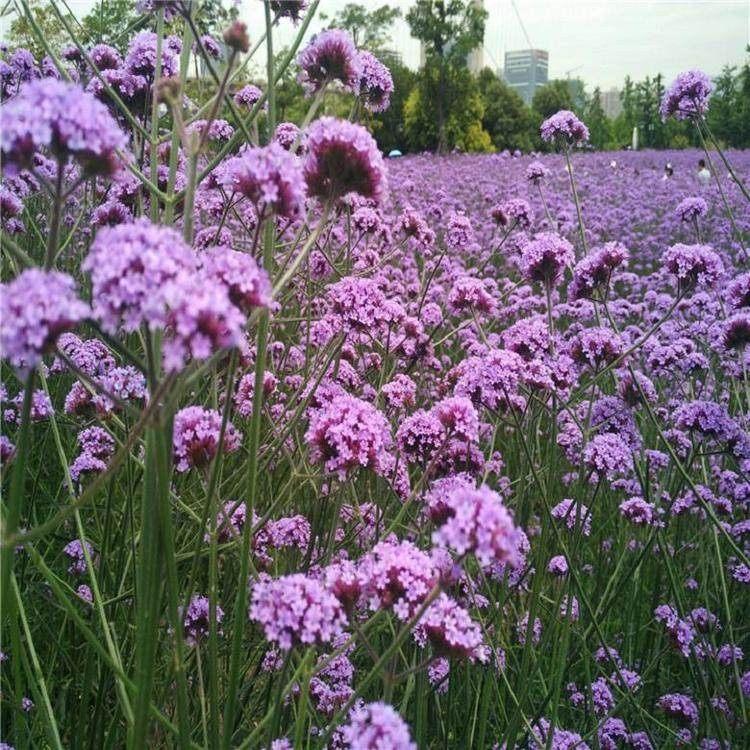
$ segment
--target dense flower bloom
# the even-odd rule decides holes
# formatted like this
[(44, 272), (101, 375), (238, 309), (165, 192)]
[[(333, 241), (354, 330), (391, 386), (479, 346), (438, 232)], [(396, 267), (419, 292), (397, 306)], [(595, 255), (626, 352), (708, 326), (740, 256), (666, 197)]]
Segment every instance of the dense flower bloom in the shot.
[(620, 242), (608, 242), (604, 246), (590, 250), (588, 255), (578, 262), (574, 268), (572, 281), (568, 287), (568, 299), (575, 300), (592, 297), (594, 293), (602, 289), (607, 290), (613, 271), (629, 259), (629, 251)]
[(381, 702), (377, 702), (355, 706), (350, 713), (348, 722), (341, 727), (340, 736), (343, 747), (349, 750), (406, 750), (416, 750), (417, 746), (411, 740), (408, 726), (399, 715), (391, 706)]
[[(153, 79), (156, 73), (157, 51), (157, 36), (154, 32), (146, 31), (141, 31), (131, 39), (124, 62), (124, 66), (128, 73), (143, 76), (149, 79)], [(178, 75), (179, 71), (178, 53), (180, 44), (178, 40), (173, 37), (163, 40), (161, 47), (161, 66), (160, 73), (161, 77), (173, 77)]]
[(582, 143), (588, 140), (589, 136), (588, 128), (584, 124), (573, 112), (566, 110), (562, 110), (548, 118), (541, 124), (540, 131), (542, 140), (549, 142), (563, 142), (569, 144)]
[(288, 122), (282, 122), (276, 128), (274, 135), (274, 141), (287, 151), (293, 151), (298, 154), (302, 148), (302, 133), (296, 124)]
[(551, 509), (551, 516), (555, 519), (563, 522), (569, 530), (574, 531), (577, 526), (581, 526), (583, 535), (588, 537), (591, 533), (591, 516), (588, 507), (571, 499), (564, 499)]
[(527, 180), (533, 184), (538, 184), (543, 180), (549, 176), (549, 171), (545, 165), (538, 161), (534, 161), (528, 165), (525, 175)]
[(706, 245), (687, 245), (679, 243), (667, 249), (662, 257), (662, 261), (669, 272), (677, 276), (680, 286), (684, 288), (690, 288), (697, 284), (704, 286), (713, 286), (717, 281), (723, 272), (723, 265), (720, 258), (713, 249)]
[(309, 425), (305, 438), (310, 450), (310, 458), (313, 463), (322, 463), (327, 471), (335, 474), (342, 480), (357, 467), (369, 468), (382, 475), (392, 464), (388, 451), (392, 444), (389, 424), (384, 415), (369, 403), (342, 392), (320, 407), (311, 410)]
[[(188, 645), (194, 646), (204, 641), (208, 637), (210, 630), (210, 602), (207, 597), (200, 595), (193, 595), (183, 617), (183, 629), (185, 639)], [(217, 605), (215, 614), (217, 631), (221, 635), (221, 625), (224, 615), (222, 608)]]
[(263, 93), (260, 88), (252, 84), (248, 84), (237, 91), (232, 99), (237, 106), (251, 110), (254, 106), (261, 98)]
[(71, 562), (68, 568), (68, 572), (74, 575), (83, 575), (86, 571), (87, 567), (86, 560), (86, 552), (93, 563), (94, 555), (94, 549), (88, 541), (82, 542), (78, 539), (74, 539), (66, 545), (63, 549), (64, 554), (67, 555)]
[(585, 743), (580, 735), (572, 731), (565, 730), (557, 727), (551, 730), (551, 724), (547, 719), (541, 718), (533, 727), (533, 735), (530, 739), (530, 743), (529, 747), (534, 750), (546, 750), (548, 747), (554, 750), (590, 750), (590, 746)]
[(256, 307), (268, 307), (271, 302), (271, 285), (267, 273), (261, 268), (250, 254), (235, 251), (225, 246), (216, 246), (205, 250), (199, 257), (199, 261), (206, 276), (219, 282), (227, 289), (231, 302), (237, 307), (246, 312)]
[(114, 333), (121, 324), (125, 331), (134, 331), (143, 323), (155, 328), (165, 325), (166, 315), (163, 293), (167, 283), (186, 271), (195, 270), (196, 256), (174, 229), (155, 225), (143, 218), (135, 222), (101, 229), (92, 244), (89, 254), (82, 264), (82, 270), (90, 272), (92, 281), (94, 314), (107, 330)]
[(708, 100), (713, 88), (710, 78), (700, 70), (689, 70), (678, 75), (666, 91), (660, 105), (660, 110), (663, 120), (673, 115), (677, 120), (692, 119), (704, 115), (708, 110)]
[(408, 620), (416, 611), (438, 581), (438, 573), (429, 555), (407, 541), (386, 540), (378, 543), (363, 557), (358, 566), (358, 573), (362, 588), (362, 592), (372, 610), (392, 607), (397, 616), (402, 620)]
[(573, 264), (575, 257), (573, 246), (561, 236), (547, 232), (538, 234), (535, 238), (524, 245), (521, 252), (521, 270), (526, 280), (541, 282), (550, 288), (556, 285), (561, 279), (565, 268)]
[(393, 80), (388, 68), (373, 55), (366, 51), (361, 51), (359, 55), (361, 70), (358, 88), (358, 93), (364, 102), (366, 108), (373, 112), (382, 112), (388, 109), (390, 102), (390, 97), (394, 90)]
[(118, 50), (111, 46), (106, 44), (101, 43), (93, 46), (88, 54), (91, 60), (96, 66), (100, 72), (106, 70), (119, 68), (122, 63), (122, 58)]
[(36, 151), (46, 149), (62, 162), (74, 158), (88, 174), (111, 174), (116, 166), (116, 150), (126, 148), (127, 139), (105, 106), (93, 96), (74, 84), (47, 78), (27, 84), (18, 95), (5, 105), (0, 113), (0, 147), (8, 165), (22, 167), (28, 165)]
[(687, 725), (697, 725), (699, 716), (697, 705), (689, 696), (678, 693), (674, 693), (661, 696), (658, 701), (659, 708), (667, 715)]
[(633, 460), (632, 453), (626, 442), (619, 435), (612, 433), (602, 433), (594, 436), (584, 449), (584, 464), (591, 473), (594, 480), (601, 481), (631, 472), (633, 468)]
[(722, 343), (725, 349), (742, 349), (750, 343), (750, 312), (743, 311), (730, 318), (724, 323), (722, 333)]
[(185, 129), (186, 134), (194, 136), (199, 140), (217, 142), (225, 142), (229, 140), (234, 133), (234, 128), (226, 120), (220, 119), (214, 119), (209, 122), (205, 120), (196, 120), (191, 123)]
[(505, 507), (499, 495), (486, 486), (476, 489), (458, 487), (447, 497), (447, 503), (450, 509), (448, 519), (433, 535), (433, 541), (436, 545), (448, 547), (460, 556), (473, 552), (482, 565), (488, 566), (493, 563), (509, 563), (514, 566), (518, 561), (518, 530), (514, 525), (512, 515)]
[(424, 645), (429, 642), (437, 654), (465, 658), (471, 661), (486, 661), (488, 657), (488, 650), (484, 643), (480, 627), (471, 618), (467, 611), (454, 600), (442, 592), (438, 597), (426, 610), (415, 629), (414, 635), (417, 642)]
[(680, 202), (675, 209), (675, 213), (679, 216), (682, 221), (687, 222), (693, 221), (706, 214), (708, 210), (708, 206), (705, 200), (699, 197), (687, 197)]
[[(194, 467), (200, 468), (209, 464), (218, 451), (222, 417), (219, 412), (196, 406), (182, 408), (175, 416), (173, 430), (173, 445), (177, 471), (184, 472)], [(224, 435), (223, 448), (224, 453), (233, 453), (240, 448), (241, 436), (231, 422), (227, 422)]]
[(347, 90), (356, 91), (362, 74), (362, 62), (350, 34), (346, 31), (338, 29), (328, 29), (316, 35), (297, 57), (297, 62), (301, 70), (298, 80), (309, 94), (317, 92), (327, 84), (338, 80)]
[(307, 645), (329, 643), (342, 633), (348, 619), (339, 601), (319, 582), (302, 574), (294, 574), (275, 579), (261, 577), (253, 586), (248, 617), (263, 627), (266, 639), (277, 644), (281, 650), (287, 651), (297, 644)]
[(295, 218), (300, 212), (304, 199), (304, 187), (301, 168), (297, 159), (275, 141), (267, 146), (255, 148), (247, 148), (239, 155), (229, 160), (223, 165), (219, 179), (220, 183), (228, 193), (242, 195), (253, 203), (260, 216), (264, 216), (269, 211), (287, 218)]
[(386, 177), (382, 156), (375, 141), (365, 128), (359, 125), (330, 117), (322, 117), (313, 123), (307, 132), (306, 146), (308, 151), (303, 170), (309, 194), (322, 200), (336, 200), (352, 192), (379, 202), (384, 197)]
[(727, 295), (732, 307), (737, 308), (750, 307), (750, 272), (738, 275), (728, 284)]
[(637, 497), (632, 497), (620, 503), (619, 509), (622, 516), (635, 525), (651, 525), (654, 519), (655, 511), (653, 504), (646, 502), (643, 498)]
[(621, 337), (610, 329), (602, 327), (585, 328), (574, 338), (570, 345), (570, 355), (577, 364), (597, 369), (602, 366), (614, 362), (623, 352), (623, 343)]
[(20, 371), (27, 371), (39, 364), (44, 354), (53, 348), (60, 334), (72, 328), (89, 316), (89, 307), (76, 296), (76, 284), (71, 277), (63, 273), (32, 268), (24, 271), (14, 280), (0, 286), (0, 318), (2, 322), (0, 329), (0, 354)]

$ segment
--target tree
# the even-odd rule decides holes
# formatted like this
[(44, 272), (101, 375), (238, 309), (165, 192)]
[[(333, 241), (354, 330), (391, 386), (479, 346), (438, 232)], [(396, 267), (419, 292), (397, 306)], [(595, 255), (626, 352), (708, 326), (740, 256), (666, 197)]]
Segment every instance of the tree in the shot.
[(532, 109), (544, 120), (559, 111), (572, 108), (573, 103), (569, 88), (565, 80), (553, 80), (535, 91), (532, 101)]
[(479, 75), (477, 81), (484, 105), (484, 113), (481, 126), (488, 132), (496, 149), (531, 151), (533, 145), (531, 112), (519, 95), (489, 68), (484, 68)]
[[(57, 51), (66, 43), (70, 41), (68, 34), (52, 6), (45, 0), (31, 0), (28, 4), (29, 10), (45, 41), (53, 51)], [(25, 13), (21, 13), (11, 23), (8, 34), (8, 41), (11, 47), (24, 47), (30, 50), (37, 59), (41, 59), (47, 54), (44, 45), (40, 43), (31, 23)], [(71, 25), (75, 26), (75, 19), (68, 13), (61, 11), (62, 15), (69, 21)]]
[[(401, 9), (393, 8), (386, 4), (370, 11), (363, 5), (356, 3), (347, 3), (344, 8), (333, 16), (329, 28), (341, 28), (349, 31), (356, 45), (375, 53), (385, 48), (389, 35), (389, 31), (395, 20), (401, 16)], [(327, 20), (327, 16), (322, 14), (320, 18)]]
[[(437, 148), (440, 153), (448, 149), (447, 120), (455, 105), (454, 98), (462, 93), (450, 85), (454, 72), (466, 68), (468, 54), (483, 42), (487, 11), (471, 0), (418, 0), (408, 12), (406, 17), (412, 36), (421, 41), (426, 58), (426, 68), (433, 68), (436, 72), (435, 87), (431, 86), (435, 99), (438, 136)], [(432, 82), (434, 76), (428, 75), (425, 80)]]
[(492, 151), (492, 141), (489, 135), (483, 128), (484, 104), (475, 79), (466, 68), (447, 68), (444, 89), (449, 92), (452, 105), (446, 116), (442, 134), (439, 128), (437, 114), (438, 103), (436, 93), (440, 84), (438, 67), (425, 67), (418, 75), (417, 85), (411, 91), (404, 106), (404, 127), (408, 145), (411, 150), (440, 149), (441, 136), (445, 139), (442, 151), (456, 147), (465, 151)]
[(81, 25), (84, 31), (85, 41), (89, 44), (105, 43), (120, 48), (126, 45), (129, 40), (129, 31), (140, 21), (145, 20), (137, 13), (133, 0), (100, 0), (82, 20)]
[(584, 118), (590, 133), (590, 142), (596, 149), (603, 149), (611, 144), (613, 135), (611, 122), (607, 117), (601, 103), (601, 92), (599, 87), (595, 87), (586, 109)]
[(390, 70), (394, 84), (394, 90), (391, 96), (390, 105), (386, 111), (372, 115), (371, 120), (374, 135), (381, 150), (386, 153), (394, 149), (405, 150), (407, 141), (404, 123), (404, 106), (417, 81), (417, 74), (402, 63), (396, 55), (390, 55), (379, 52), (378, 57)]

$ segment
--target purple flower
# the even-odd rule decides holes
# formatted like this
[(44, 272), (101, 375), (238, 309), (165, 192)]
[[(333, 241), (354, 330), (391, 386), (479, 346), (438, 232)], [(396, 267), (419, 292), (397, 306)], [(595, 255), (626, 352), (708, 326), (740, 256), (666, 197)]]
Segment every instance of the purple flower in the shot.
[[(152, 80), (156, 73), (157, 47), (157, 36), (154, 32), (146, 31), (140, 31), (130, 41), (124, 62), (124, 66), (127, 73), (144, 77)], [(179, 73), (179, 63), (178, 58), (180, 42), (174, 38), (168, 38), (162, 41), (161, 52), (161, 62), (160, 77), (176, 77)]]
[(122, 58), (119, 52), (113, 47), (104, 43), (100, 43), (93, 46), (89, 52), (89, 56), (92, 61), (100, 72), (106, 70), (119, 68), (122, 64)]
[(74, 327), (90, 315), (89, 307), (78, 298), (75, 292), (76, 285), (72, 278), (64, 273), (28, 268), (12, 281), (0, 286), (0, 317), (2, 324), (0, 331), (0, 353), (19, 371), (24, 372), (34, 368), (42, 361), (42, 356), (53, 348), (60, 334)]
[(266, 147), (248, 148), (239, 155), (227, 161), (222, 168), (219, 182), (229, 194), (241, 195), (251, 201), (261, 217), (273, 212), (283, 217), (292, 219), (299, 215), (304, 199), (304, 186), (301, 169), (297, 159), (277, 143), (273, 142)]
[(722, 337), (722, 344), (726, 350), (736, 349), (742, 351), (750, 342), (750, 311), (743, 311), (731, 317), (723, 324)]
[(347, 623), (347, 618), (339, 601), (319, 582), (302, 574), (295, 574), (273, 579), (263, 575), (253, 586), (248, 617), (263, 628), (266, 639), (277, 644), (281, 650), (287, 651), (297, 644), (311, 645), (329, 643), (342, 633)]
[(300, 52), (296, 60), (301, 70), (298, 79), (309, 95), (320, 90), (330, 83), (338, 81), (348, 90), (357, 91), (362, 73), (362, 63), (350, 34), (346, 31), (338, 29), (329, 29), (321, 32), (312, 38), (307, 47)]
[(392, 608), (399, 619), (406, 621), (413, 615), (438, 581), (438, 572), (429, 555), (408, 541), (398, 541), (394, 539), (379, 542), (360, 561), (357, 572), (363, 593), (373, 611), (382, 608)]
[(276, 128), (274, 135), (274, 141), (287, 151), (291, 151), (294, 145), (297, 144), (297, 147), (293, 151), (299, 155), (303, 147), (303, 142), (302, 134), (298, 126), (290, 122), (282, 122)]
[(342, 392), (318, 408), (311, 409), (309, 426), (304, 438), (310, 449), (310, 460), (314, 463), (322, 463), (326, 471), (335, 474), (342, 480), (358, 467), (368, 468), (382, 475), (392, 466), (392, 458), (388, 452), (392, 444), (390, 425), (383, 414), (367, 402)]
[(573, 264), (575, 257), (573, 246), (564, 238), (556, 234), (545, 232), (536, 235), (534, 239), (526, 243), (521, 249), (521, 272), (526, 280), (541, 282), (550, 289), (561, 280), (565, 268)]
[(233, 98), (234, 103), (239, 107), (249, 110), (251, 110), (254, 106), (261, 98), (263, 93), (260, 88), (252, 84), (247, 84), (236, 92)]
[(533, 727), (533, 735), (530, 739), (529, 746), (530, 750), (545, 750), (550, 747), (553, 750), (590, 750), (589, 746), (585, 743), (580, 735), (572, 731), (565, 730), (558, 727), (552, 729), (549, 721), (542, 717)]
[[(223, 51), (221, 45), (211, 35), (205, 34), (200, 37), (200, 43), (204, 51), (208, 57), (217, 60), (221, 59), (223, 56)], [(194, 41), (193, 48), (193, 52), (196, 54), (200, 54), (199, 45)]]
[(606, 478), (610, 480), (617, 476), (629, 474), (633, 469), (633, 460), (632, 453), (626, 442), (619, 435), (612, 433), (602, 433), (594, 436), (586, 446), (583, 458), (585, 466), (591, 472), (593, 481), (602, 481)]
[(191, 123), (185, 129), (186, 134), (205, 140), (213, 142), (225, 142), (232, 138), (235, 128), (223, 119), (214, 119), (210, 121), (204, 120), (196, 120)]
[(308, 151), (303, 170), (309, 194), (325, 201), (337, 200), (352, 192), (377, 202), (383, 199), (386, 186), (386, 174), (382, 156), (373, 138), (365, 128), (359, 125), (330, 117), (322, 117), (313, 123), (308, 130), (306, 144)]
[(185, 271), (196, 269), (196, 256), (174, 229), (153, 224), (144, 218), (134, 222), (100, 229), (81, 268), (91, 274), (94, 315), (110, 333), (114, 333), (120, 325), (129, 333), (145, 323), (153, 328), (162, 327), (166, 319), (163, 291), (167, 283)]
[(589, 133), (588, 129), (582, 121), (572, 112), (567, 110), (562, 110), (548, 118), (543, 122), (540, 128), (541, 138), (546, 142), (561, 142), (569, 145), (586, 142), (589, 138)]
[(621, 515), (633, 524), (639, 526), (647, 526), (653, 523), (655, 515), (655, 509), (652, 504), (639, 497), (633, 497), (621, 502), (619, 508)]
[[(94, 559), (94, 550), (89, 542), (82, 543), (79, 539), (74, 539), (63, 548), (64, 553), (71, 561), (67, 571), (73, 575), (81, 575), (85, 573), (87, 568), (86, 561), (86, 552), (93, 563)], [(84, 550), (84, 543), (85, 545), (85, 553)]]
[(574, 338), (570, 345), (570, 355), (575, 362), (582, 366), (588, 366), (595, 370), (607, 364), (614, 362), (623, 353), (623, 342), (619, 335), (610, 329), (602, 327), (585, 328)]
[(694, 726), (697, 725), (699, 717), (698, 708), (693, 699), (686, 695), (678, 693), (672, 693), (661, 696), (657, 702), (658, 707), (668, 716), (674, 718), (684, 725)]
[(528, 165), (525, 175), (527, 180), (533, 184), (537, 185), (549, 176), (549, 171), (545, 165), (538, 161), (533, 161)]
[(75, 159), (87, 174), (112, 174), (116, 165), (116, 150), (126, 148), (127, 139), (105, 106), (94, 97), (76, 85), (53, 79), (44, 79), (27, 84), (18, 95), (5, 105), (0, 113), (0, 148), (8, 164), (18, 168), (28, 165), (36, 151), (46, 149), (63, 162), (71, 158)]
[(477, 489), (459, 487), (448, 496), (447, 503), (450, 509), (450, 517), (433, 535), (433, 544), (449, 548), (459, 557), (473, 552), (482, 565), (487, 566), (493, 563), (508, 563), (512, 566), (518, 563), (518, 536), (519, 530), (515, 527), (511, 513), (505, 507), (499, 495), (485, 485)]
[(270, 0), (270, 5), (277, 17), (289, 17), (295, 24), (299, 21), (303, 12), (308, 7), (308, 0)]
[(467, 658), (472, 662), (477, 661), (485, 662), (489, 655), (489, 650), (484, 644), (481, 629), (471, 618), (468, 612), (453, 599), (442, 592), (438, 597), (427, 609), (419, 621), (414, 632), (415, 639), (421, 646), (429, 642), (437, 655)]
[(261, 268), (250, 254), (235, 251), (225, 246), (215, 246), (207, 249), (199, 255), (199, 260), (205, 276), (222, 284), (226, 289), (233, 305), (247, 313), (255, 307), (268, 307), (271, 302), (271, 285), (267, 273)]
[(558, 555), (551, 558), (546, 569), (552, 574), (558, 576), (563, 576), (567, 574), (569, 569), (567, 561), (564, 555)]
[(697, 284), (703, 286), (713, 286), (717, 281), (723, 272), (723, 265), (720, 258), (713, 249), (706, 245), (687, 245), (678, 243), (667, 249), (662, 256), (662, 261), (668, 271), (676, 276), (681, 288), (691, 288)]
[[(191, 406), (182, 409), (174, 416), (173, 437), (173, 446), (177, 472), (185, 472), (194, 467), (201, 468), (207, 466), (217, 454), (222, 420), (222, 416), (218, 411), (206, 409), (198, 406)], [(223, 453), (233, 453), (240, 448), (241, 436), (231, 422), (227, 422), (224, 436)]]
[(708, 210), (708, 206), (705, 200), (699, 197), (686, 197), (677, 206), (675, 210), (676, 215), (684, 222), (691, 222), (706, 214)]
[[(183, 616), (183, 630), (186, 643), (191, 646), (198, 645), (208, 637), (210, 630), (210, 602), (207, 597), (194, 594)], [(221, 607), (217, 605), (215, 614), (217, 633), (221, 635), (221, 623), (224, 616), (224, 612)]]
[(576, 264), (573, 271), (573, 278), (568, 288), (568, 298), (575, 301), (584, 298), (592, 298), (596, 292), (602, 290), (606, 293), (613, 271), (629, 259), (629, 251), (620, 242), (609, 242), (599, 248), (592, 249), (589, 254)]
[(357, 705), (351, 710), (348, 722), (341, 727), (339, 736), (343, 747), (349, 750), (396, 750), (416, 750), (418, 746), (411, 740), (408, 726), (395, 710), (389, 705), (382, 702), (376, 702), (363, 705)]
[(368, 110), (375, 112), (382, 112), (388, 109), (390, 102), (390, 97), (394, 90), (394, 86), (391, 74), (388, 68), (369, 52), (363, 50), (359, 55), (361, 70), (358, 86), (358, 93)]
[(737, 276), (729, 283), (727, 290), (727, 296), (732, 306), (737, 309), (745, 307), (750, 307), (750, 271)]
[(660, 107), (661, 116), (664, 121), (672, 116), (679, 120), (698, 118), (704, 115), (708, 110), (708, 100), (713, 88), (710, 78), (700, 70), (690, 70), (679, 74), (664, 94)]

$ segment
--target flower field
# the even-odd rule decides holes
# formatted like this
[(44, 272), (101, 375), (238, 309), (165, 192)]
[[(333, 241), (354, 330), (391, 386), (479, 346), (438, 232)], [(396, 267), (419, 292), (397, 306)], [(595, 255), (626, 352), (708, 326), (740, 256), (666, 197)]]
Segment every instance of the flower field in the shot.
[[(587, 127), (571, 112), (561, 111), (542, 123), (543, 154), (412, 155), (386, 160), (366, 126), (368, 113), (386, 109), (393, 85), (387, 69), (337, 29), (303, 40), (310, 17), (287, 12), (305, 3), (268, 3), (266, 41), (279, 23), (298, 23), (297, 41), (285, 56), (258, 60), (271, 80), (292, 68), (310, 97), (304, 122), (277, 122), (275, 89), (243, 82), (241, 62), (259, 50), (239, 21), (226, 28), (222, 68), (217, 40), (199, 34), (188, 11), (180, 39), (166, 31), (171, 3), (156, 5), (156, 31), (136, 32), (124, 48), (72, 44), (37, 61), (26, 49), (4, 54), (0, 121), (2, 236), (2, 608), (0, 748), (315, 748), (721, 749), (750, 747), (750, 221), (750, 151), (721, 151), (704, 124), (712, 84), (699, 72), (684, 73), (666, 92), (661, 113), (691, 122), (707, 145), (705, 150), (589, 152)], [(191, 51), (212, 70), (201, 102), (185, 95)], [(350, 120), (320, 114), (333, 84), (353, 94)]]

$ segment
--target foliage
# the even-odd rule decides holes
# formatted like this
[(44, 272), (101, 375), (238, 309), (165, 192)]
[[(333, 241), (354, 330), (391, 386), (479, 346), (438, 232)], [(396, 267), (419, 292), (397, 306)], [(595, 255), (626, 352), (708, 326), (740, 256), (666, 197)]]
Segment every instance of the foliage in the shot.
[[(356, 3), (347, 3), (342, 10), (338, 11), (332, 18), (329, 28), (342, 28), (349, 31), (356, 45), (376, 54), (387, 46), (390, 29), (397, 18), (401, 17), (401, 9), (393, 8), (386, 4), (369, 11), (364, 5)], [(320, 15), (321, 19), (326, 19), (325, 13)]]
[(477, 81), (484, 105), (484, 114), (482, 118), (482, 127), (490, 135), (492, 143), (497, 150), (514, 150), (531, 151), (533, 142), (532, 114), (519, 95), (490, 69), (485, 67), (480, 73)]
[[(453, 85), (457, 72), (465, 68), (468, 54), (482, 43), (487, 12), (484, 8), (468, 0), (417, 0), (406, 16), (412, 35), (422, 43), (425, 54), (425, 69), (436, 69), (436, 76), (431, 72), (426, 73), (425, 80), (436, 85), (429, 86), (430, 95), (434, 97), (438, 136), (436, 149), (440, 152), (445, 151), (450, 145), (447, 122), (460, 103), (457, 99), (464, 94)], [(429, 99), (423, 97), (422, 101), (426, 103)]]

